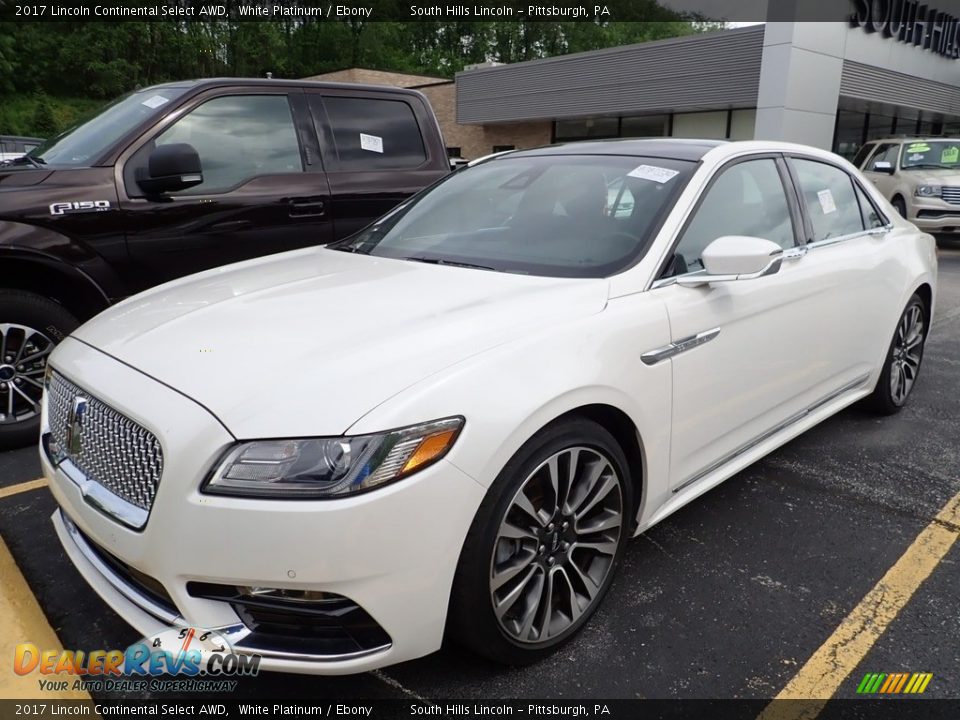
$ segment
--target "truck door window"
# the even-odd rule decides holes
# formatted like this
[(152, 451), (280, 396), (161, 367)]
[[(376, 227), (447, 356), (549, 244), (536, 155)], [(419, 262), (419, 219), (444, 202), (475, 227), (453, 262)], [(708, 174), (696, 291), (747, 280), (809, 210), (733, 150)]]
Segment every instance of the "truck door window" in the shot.
[(323, 102), (331, 127), (341, 170), (372, 170), (414, 168), (423, 164), (427, 158), (419, 125), (411, 107), (405, 102), (401, 101), (333, 96), (324, 96)]
[(204, 181), (175, 195), (202, 195), (226, 192), (253, 178), (263, 175), (304, 172), (300, 149), (287, 95), (239, 95), (218, 97), (205, 102), (187, 114), (136, 153), (128, 164), (124, 174), (129, 195), (142, 194), (134, 179), (134, 168), (146, 165), (149, 154), (157, 145), (172, 143), (188, 143), (196, 149), (200, 157)]

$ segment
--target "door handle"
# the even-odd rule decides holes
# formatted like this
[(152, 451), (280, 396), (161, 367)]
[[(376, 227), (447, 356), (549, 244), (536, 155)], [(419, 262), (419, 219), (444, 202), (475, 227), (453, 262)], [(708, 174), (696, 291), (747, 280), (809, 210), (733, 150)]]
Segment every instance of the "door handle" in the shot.
[(299, 197), (288, 200), (289, 214), (292, 217), (299, 217), (320, 216), (326, 213), (326, 203), (324, 198), (320, 197)]

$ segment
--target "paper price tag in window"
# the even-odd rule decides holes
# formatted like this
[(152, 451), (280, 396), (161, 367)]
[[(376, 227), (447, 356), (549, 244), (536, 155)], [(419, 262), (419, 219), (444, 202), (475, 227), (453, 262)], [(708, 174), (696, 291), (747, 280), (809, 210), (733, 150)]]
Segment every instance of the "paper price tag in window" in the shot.
[(679, 171), (661, 167), (648, 165), (641, 165), (627, 173), (627, 176), (648, 180), (661, 184), (667, 182), (679, 174)]
[(960, 158), (960, 147), (954, 146), (943, 149), (941, 156), (941, 164), (956, 164)]
[(150, 108), (154, 109), (168, 102), (168, 99), (159, 95), (155, 95), (141, 102), (141, 104)]
[(821, 208), (824, 214), (828, 214), (836, 212), (837, 208), (831, 192), (829, 189), (818, 191), (817, 195)]
[(382, 137), (360, 133), (360, 143), (361, 149), (382, 154), (384, 151)]

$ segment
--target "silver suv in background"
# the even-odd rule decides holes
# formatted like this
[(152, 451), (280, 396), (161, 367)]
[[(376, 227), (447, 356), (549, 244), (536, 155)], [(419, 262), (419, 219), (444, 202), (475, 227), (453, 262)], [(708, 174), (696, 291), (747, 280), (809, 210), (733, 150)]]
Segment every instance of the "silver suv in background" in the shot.
[(960, 138), (905, 138), (871, 140), (860, 148), (853, 162), (902, 215), (923, 231), (931, 233), (960, 233)]

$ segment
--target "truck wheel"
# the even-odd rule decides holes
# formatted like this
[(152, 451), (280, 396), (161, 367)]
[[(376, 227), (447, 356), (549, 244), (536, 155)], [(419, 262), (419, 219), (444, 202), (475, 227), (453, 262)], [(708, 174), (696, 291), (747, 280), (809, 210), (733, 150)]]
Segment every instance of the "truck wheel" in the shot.
[(57, 343), (79, 325), (77, 319), (59, 304), (42, 296), (18, 290), (0, 290), (0, 450), (10, 449), (35, 443), (39, 437), (40, 405), (47, 358)]

